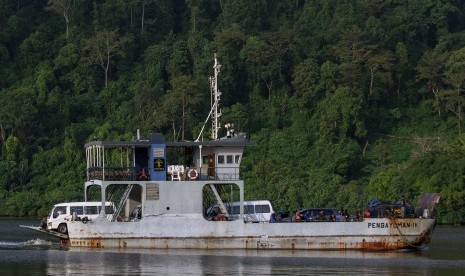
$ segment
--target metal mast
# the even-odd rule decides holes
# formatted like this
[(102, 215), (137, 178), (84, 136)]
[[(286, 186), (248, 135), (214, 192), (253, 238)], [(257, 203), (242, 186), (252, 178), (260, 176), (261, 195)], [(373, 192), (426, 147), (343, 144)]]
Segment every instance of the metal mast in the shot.
[(214, 64), (213, 68), (214, 70), (214, 74), (211, 78), (210, 76), (211, 94), (211, 100), (212, 110), (211, 114), (212, 122), (212, 139), (217, 141), (218, 137), (218, 131), (220, 127), (219, 118), (221, 115), (221, 110), (219, 110), (219, 104), (221, 93), (218, 89), (218, 76), (220, 72), (220, 68), (221, 66), (219, 62), (217, 61), (216, 54), (214, 56)]

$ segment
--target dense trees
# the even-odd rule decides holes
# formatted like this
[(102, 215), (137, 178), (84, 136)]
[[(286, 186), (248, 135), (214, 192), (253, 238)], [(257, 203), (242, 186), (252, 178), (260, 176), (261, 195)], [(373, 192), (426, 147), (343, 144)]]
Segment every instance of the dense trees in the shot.
[(66, 27), (66, 37), (68, 40), (69, 36), (69, 32), (70, 14), (70, 9), (73, 4), (76, 1), (68, 0), (49, 0), (46, 9), (49, 10), (53, 11), (59, 14), (62, 14), (64, 18)]
[(127, 42), (128, 42), (129, 38), (119, 36), (117, 30), (113, 31), (110, 31), (105, 28), (105, 29), (98, 31), (95, 36), (91, 37), (85, 41), (85, 45), (84, 50), (87, 54), (88, 59), (92, 64), (96, 64), (103, 69), (104, 73), (105, 84), (105, 88), (108, 88), (109, 76), (109, 71), (112, 59), (117, 56), (123, 56), (124, 58), (124, 53), (122, 49)]
[(223, 66), (219, 86), (222, 92), (223, 120), (236, 123), (240, 130), (249, 132), (259, 145), (250, 149), (242, 162), (248, 198), (270, 198), (278, 209), (296, 209), (314, 206), (327, 206), (359, 211), (373, 196), (388, 200), (399, 200), (403, 194), (413, 201), (421, 192), (440, 192), (443, 196), (439, 219), (445, 223), (465, 223), (464, 145), (465, 27), (465, 4), (456, 0), (430, 1), (332, 1), (236, 1), (174, 0), (14, 1), (0, 0), (0, 184), (1, 215), (42, 215), (56, 202), (82, 199), (84, 168), (83, 144), (93, 138), (112, 139), (129, 138), (139, 127), (145, 135), (155, 131), (164, 133), (169, 140), (195, 139), (210, 106), (208, 77), (212, 72), (212, 57), (216, 52)]

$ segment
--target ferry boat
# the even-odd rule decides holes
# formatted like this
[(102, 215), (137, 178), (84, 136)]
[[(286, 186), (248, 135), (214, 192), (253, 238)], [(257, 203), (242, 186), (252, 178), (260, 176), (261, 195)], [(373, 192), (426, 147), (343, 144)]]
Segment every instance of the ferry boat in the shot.
[[(397, 214), (385, 217), (370, 217), (347, 221), (281, 222), (275, 220), (256, 222), (248, 221), (244, 206), (244, 182), (240, 176), (240, 167), (245, 147), (257, 145), (244, 133), (238, 133), (232, 124), (225, 124), (226, 136), (219, 138), (219, 118), (221, 114), (219, 107), (220, 94), (217, 85), (220, 66), (215, 55), (214, 76), (210, 78), (212, 98), (211, 109), (205, 124), (211, 118), (211, 140), (202, 140), (203, 130), (195, 141), (166, 141), (161, 133), (150, 134), (149, 139), (142, 139), (139, 133), (130, 141), (93, 141), (85, 144), (87, 171), (84, 192), (85, 201), (101, 201), (103, 207), (106, 202), (114, 202), (115, 208), (111, 214), (106, 214), (104, 208), (100, 208), (100, 215), (95, 218), (82, 220), (76, 215), (70, 216), (62, 233), (38, 227), (29, 227), (58, 237), (64, 245), (73, 247), (177, 249), (330, 249), (391, 250), (418, 247), (430, 241), (437, 220), (432, 215), (440, 195), (430, 194), (423, 198), (414, 215)], [(239, 215), (232, 216), (228, 211), (228, 204), (232, 202), (239, 207)], [(211, 216), (212, 205), (221, 211)]]

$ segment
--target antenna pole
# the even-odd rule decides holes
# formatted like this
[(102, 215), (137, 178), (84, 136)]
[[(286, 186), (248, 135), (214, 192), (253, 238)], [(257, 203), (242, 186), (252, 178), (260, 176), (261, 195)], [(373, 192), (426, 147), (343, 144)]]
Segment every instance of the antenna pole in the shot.
[(203, 133), (206, 123), (211, 116), (212, 122), (212, 133), (211, 137), (213, 141), (218, 139), (218, 131), (220, 127), (219, 118), (221, 115), (221, 110), (219, 110), (219, 104), (221, 93), (218, 89), (218, 76), (220, 72), (220, 68), (221, 66), (217, 60), (215, 52), (214, 59), (214, 65), (213, 67), (214, 71), (214, 75), (209, 78), (210, 82), (211, 96), (211, 108), (210, 112), (207, 117), (197, 138), (195, 141), (199, 141), (199, 140)]
[(214, 73), (213, 77), (210, 77), (211, 88), (212, 98), (212, 111), (213, 111), (211, 115), (212, 117), (212, 139), (217, 141), (218, 137), (218, 131), (220, 127), (219, 118), (222, 114), (221, 115), (221, 110), (219, 110), (219, 104), (221, 93), (218, 88), (218, 76), (220, 72), (220, 68), (221, 66), (218, 61), (216, 57), (216, 53), (215, 52), (214, 59), (214, 63), (213, 70), (214, 68)]

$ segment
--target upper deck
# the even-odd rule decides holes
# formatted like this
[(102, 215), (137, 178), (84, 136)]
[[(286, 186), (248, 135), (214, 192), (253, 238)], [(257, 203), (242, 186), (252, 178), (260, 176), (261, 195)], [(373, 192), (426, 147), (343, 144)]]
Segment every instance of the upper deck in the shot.
[(245, 146), (255, 145), (246, 134), (240, 134), (215, 140), (205, 141), (192, 141), (166, 142), (161, 134), (157, 133), (151, 135), (149, 140), (115, 141), (93, 141), (86, 144), (87, 176), (87, 181), (95, 180), (110, 181), (133, 181), (156, 180), (160, 181), (167, 180), (179, 181), (190, 180), (240, 180), (240, 164)]

